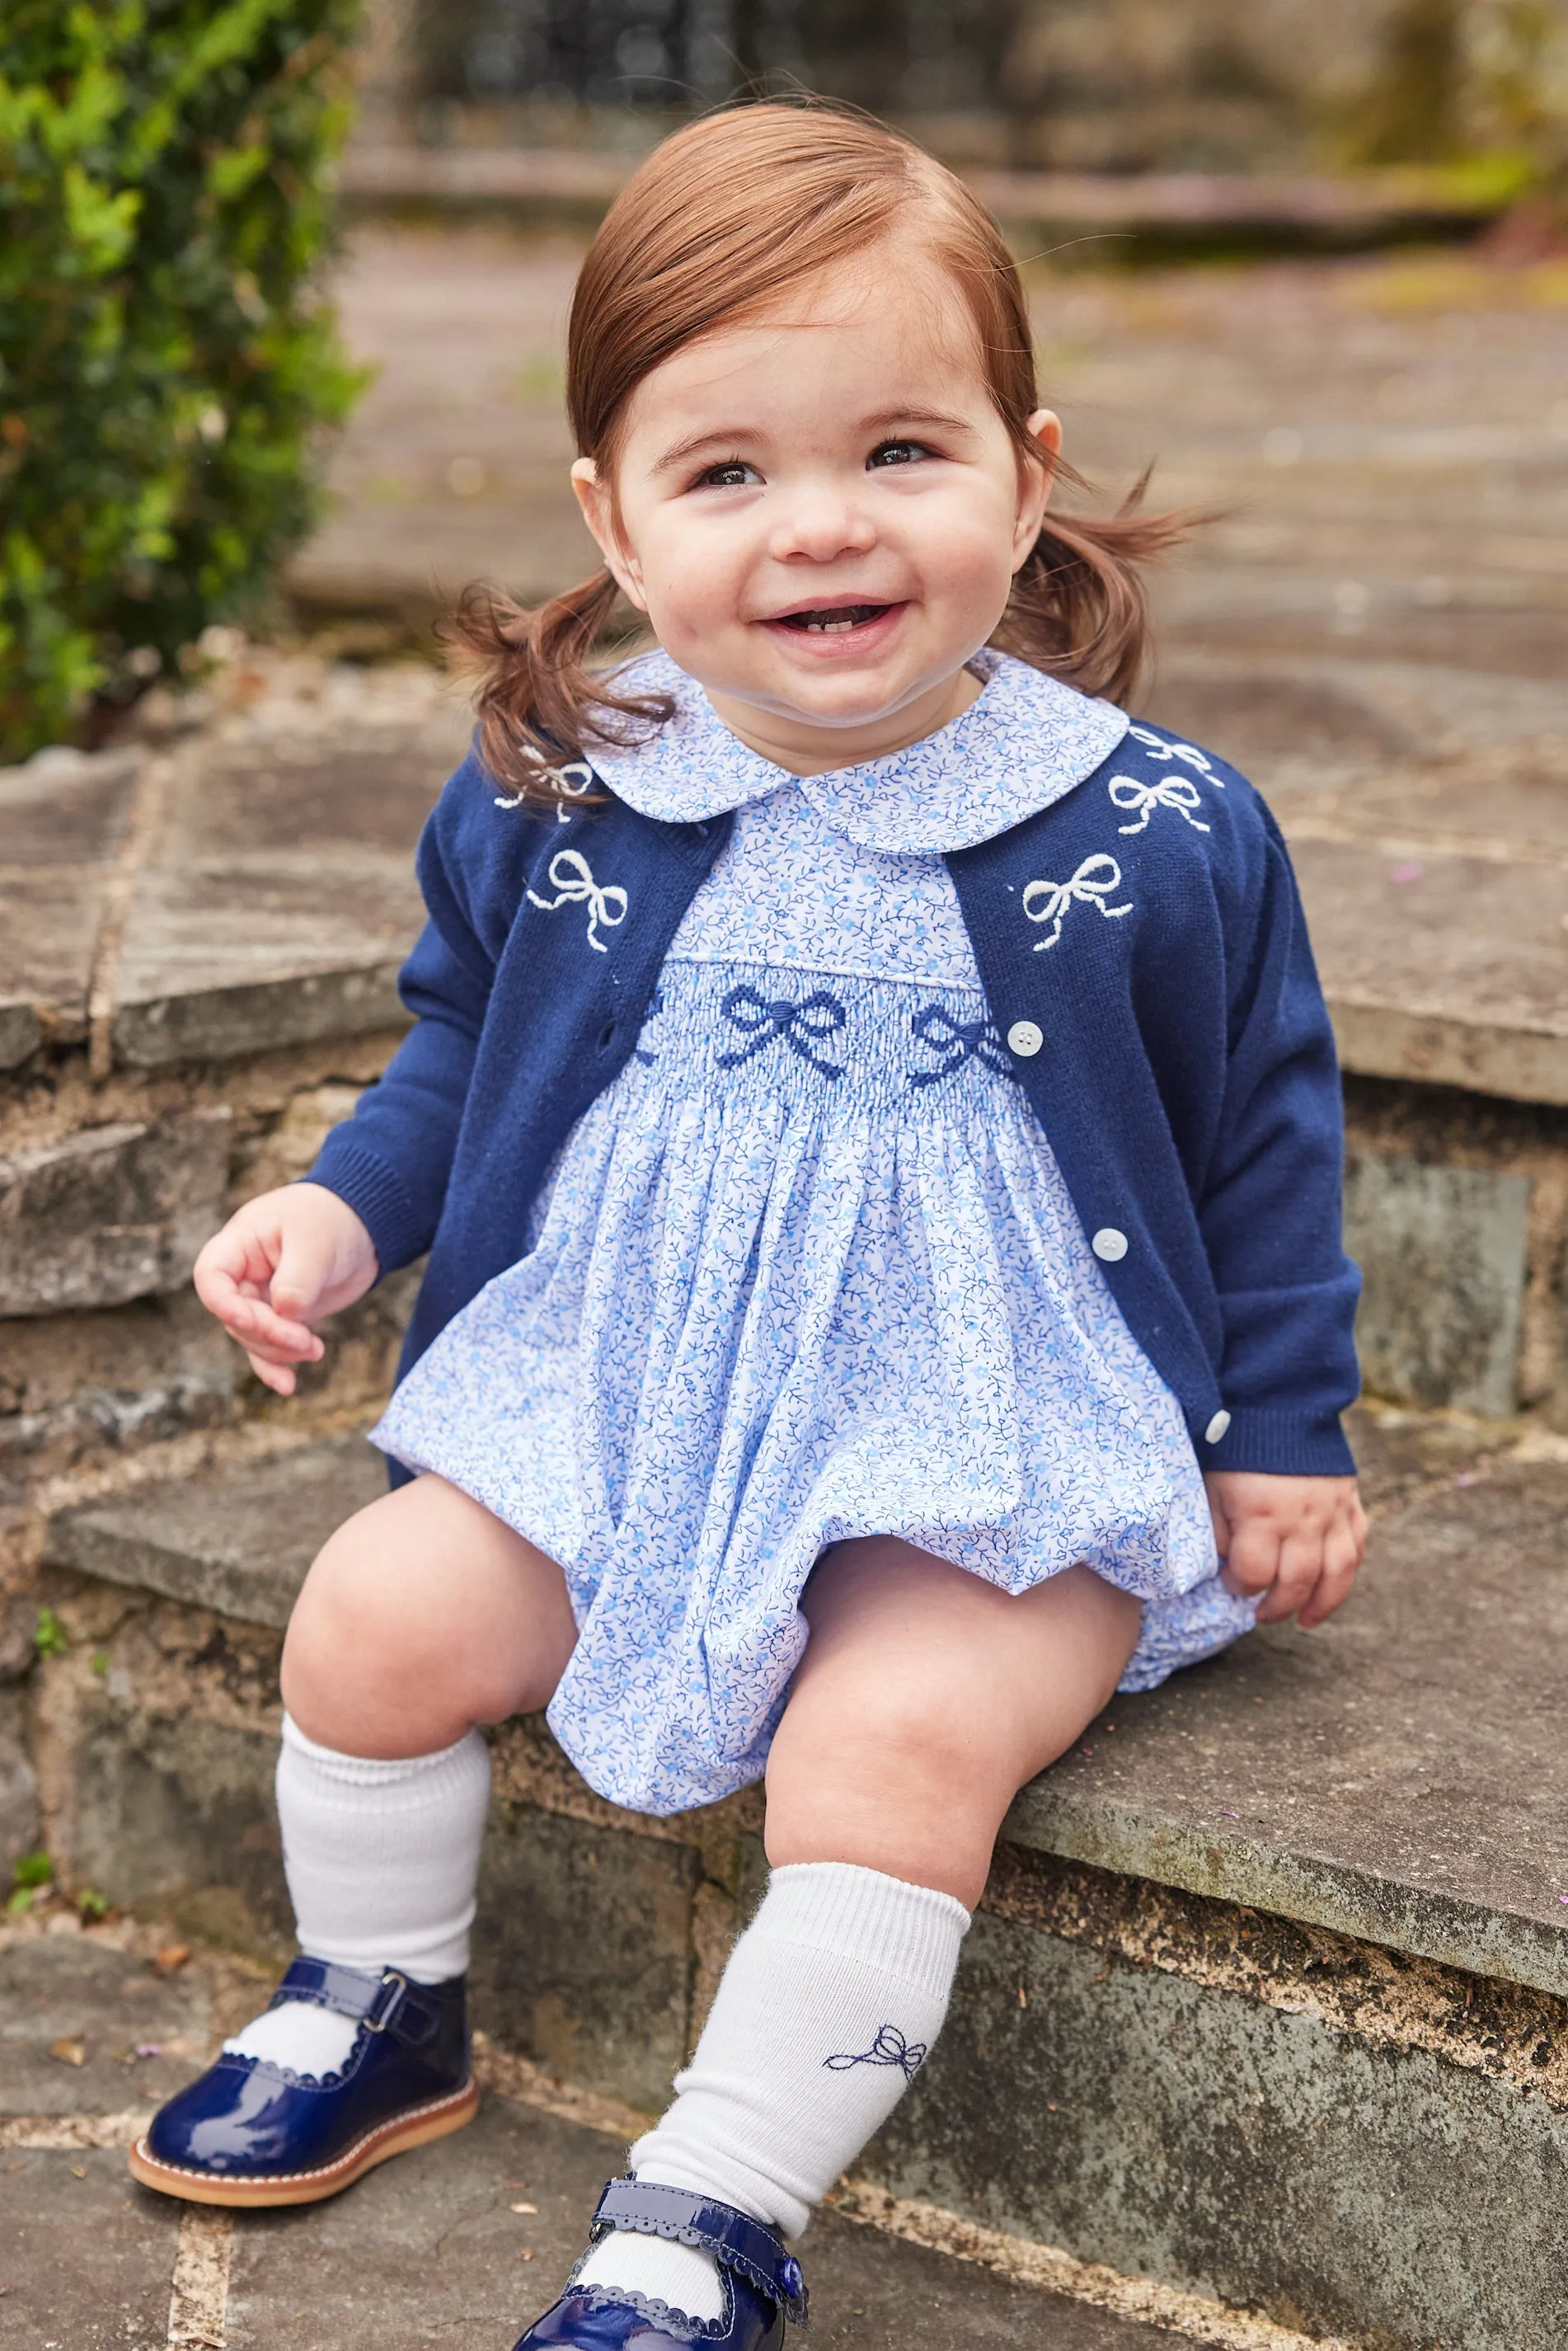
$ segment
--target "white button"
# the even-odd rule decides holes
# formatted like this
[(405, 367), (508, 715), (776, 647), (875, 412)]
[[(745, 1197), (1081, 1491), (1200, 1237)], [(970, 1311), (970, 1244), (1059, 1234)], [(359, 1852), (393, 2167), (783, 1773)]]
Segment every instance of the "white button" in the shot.
[(1231, 1416), (1228, 1411), (1221, 1409), (1214, 1414), (1204, 1430), (1205, 1441), (1211, 1445), (1218, 1444), (1227, 1433), (1231, 1425)]
[(1021, 1020), (1013, 1023), (1007, 1033), (1007, 1043), (1014, 1054), (1022, 1058), (1032, 1058), (1039, 1052), (1044, 1042), (1043, 1032), (1037, 1025), (1028, 1020)]
[(1097, 1258), (1107, 1262), (1119, 1261), (1127, 1252), (1129, 1244), (1125, 1234), (1114, 1228), (1106, 1228), (1095, 1232), (1090, 1245)]

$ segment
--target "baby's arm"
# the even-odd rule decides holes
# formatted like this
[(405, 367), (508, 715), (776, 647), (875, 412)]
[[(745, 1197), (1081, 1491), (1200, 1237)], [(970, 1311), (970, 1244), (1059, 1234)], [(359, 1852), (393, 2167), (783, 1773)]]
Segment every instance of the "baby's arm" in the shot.
[(492, 811), (493, 789), (472, 758), (452, 780), (421, 841), (418, 870), (431, 918), (401, 973), (399, 990), (415, 1022), (379, 1081), (364, 1092), (352, 1116), (330, 1133), (309, 1178), (246, 1202), (200, 1254), (194, 1274), (198, 1296), (244, 1348), (257, 1376), (281, 1395), (294, 1393), (296, 1364), (320, 1360), (325, 1349), (307, 1325), (362, 1297), (379, 1278), (415, 1260), (430, 1248), (441, 1216), (493, 976), (492, 957), (470, 917), (462, 827), (466, 810)]
[(1295, 1615), (1305, 1628), (1331, 1616), (1347, 1596), (1366, 1548), (1366, 1521), (1354, 1477), (1293, 1476), (1233, 1471), (1207, 1473), (1205, 1480), (1226, 1587), (1240, 1596), (1263, 1595), (1258, 1621), (1272, 1622)]

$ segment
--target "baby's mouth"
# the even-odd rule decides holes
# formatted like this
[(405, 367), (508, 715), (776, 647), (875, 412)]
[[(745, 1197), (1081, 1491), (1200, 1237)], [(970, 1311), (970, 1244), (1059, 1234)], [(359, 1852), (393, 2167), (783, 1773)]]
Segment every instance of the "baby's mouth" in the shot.
[(808, 608), (777, 616), (776, 624), (811, 633), (844, 633), (879, 619), (892, 608), (888, 604), (868, 602), (826, 608)]

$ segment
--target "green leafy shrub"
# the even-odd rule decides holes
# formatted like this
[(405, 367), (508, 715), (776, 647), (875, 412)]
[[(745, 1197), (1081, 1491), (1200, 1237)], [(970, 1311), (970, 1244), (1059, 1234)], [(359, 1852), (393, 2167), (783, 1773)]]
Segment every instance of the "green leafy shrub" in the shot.
[(16, 758), (78, 725), (93, 696), (121, 697), (193, 643), (206, 624), (245, 609), (316, 515), (324, 434), (345, 415), (362, 379), (346, 361), (317, 280), (332, 235), (332, 167), (350, 115), (346, 47), (359, 20), (357, 0), (7, 0), (0, 7), (0, 759)]

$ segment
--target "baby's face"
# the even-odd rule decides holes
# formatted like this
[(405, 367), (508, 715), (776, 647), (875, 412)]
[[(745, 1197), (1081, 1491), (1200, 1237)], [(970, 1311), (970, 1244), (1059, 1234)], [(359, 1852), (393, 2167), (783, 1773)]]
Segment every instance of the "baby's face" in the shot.
[[(722, 716), (762, 748), (779, 742), (789, 763), (844, 764), (940, 724), (964, 704), (962, 665), (987, 641), (1003, 612), (1012, 575), (1037, 537), (1047, 488), (1044, 467), (1022, 464), (986, 390), (971, 314), (949, 278), (918, 246), (888, 245), (794, 293), (776, 319), (748, 322), (680, 350), (643, 381), (629, 402), (612, 500), (586, 461), (574, 470), (586, 514), (628, 595), (647, 612), (666, 652), (708, 690)], [(1054, 446), (1054, 419), (1041, 417), (1041, 440)]]

